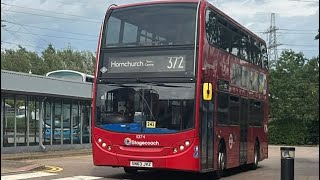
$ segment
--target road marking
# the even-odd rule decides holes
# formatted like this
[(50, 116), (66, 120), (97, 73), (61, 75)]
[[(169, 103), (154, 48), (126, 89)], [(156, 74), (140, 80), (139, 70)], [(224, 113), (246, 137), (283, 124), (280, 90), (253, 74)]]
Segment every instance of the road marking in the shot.
[(29, 173), (17, 174), (13, 175), (1, 176), (1, 180), (15, 180), (26, 179), (35, 178), (49, 176), (56, 175), (58, 174), (43, 172), (35, 172), (33, 173)]
[(46, 172), (53, 173), (59, 172), (63, 170), (63, 168), (54, 166), (46, 166), (44, 167), (48, 169), (42, 171)]
[(68, 177), (64, 178), (52, 179), (55, 180), (89, 180), (100, 179), (103, 177), (88, 176), (74, 176), (72, 177)]

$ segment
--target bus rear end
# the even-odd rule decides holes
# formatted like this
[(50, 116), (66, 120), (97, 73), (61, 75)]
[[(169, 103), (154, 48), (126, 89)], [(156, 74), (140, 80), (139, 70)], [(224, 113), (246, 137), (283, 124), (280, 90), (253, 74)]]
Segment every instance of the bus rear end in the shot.
[(195, 100), (197, 89), (195, 57), (196, 57), (196, 38), (198, 2), (190, 2), (186, 3), (148, 3), (125, 6), (117, 6), (109, 9), (102, 30), (98, 51), (95, 82), (93, 88), (92, 131), (93, 165), (102, 166), (124, 167), (126, 172), (134, 172), (139, 169), (171, 169), (189, 171), (199, 171), (199, 144), (196, 118), (199, 113), (194, 110), (198, 107)]

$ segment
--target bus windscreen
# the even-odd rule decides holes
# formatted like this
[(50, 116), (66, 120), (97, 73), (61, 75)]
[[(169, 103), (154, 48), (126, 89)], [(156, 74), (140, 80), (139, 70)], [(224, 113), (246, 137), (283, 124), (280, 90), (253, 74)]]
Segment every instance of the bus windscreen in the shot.
[(95, 123), (96, 126), (106, 130), (117, 132), (136, 133), (145, 133), (156, 134), (180, 132), (194, 127), (194, 101), (195, 83), (158, 83), (154, 82), (138, 84), (136, 83), (126, 84), (122, 84), (114, 82), (108, 84), (100, 83), (97, 85), (96, 114), (97, 115)]
[(140, 6), (136, 6), (118, 9), (113, 10), (107, 19), (104, 35), (104, 43), (103, 47), (107, 48), (110, 47), (127, 47), (150, 46), (182, 45), (190, 44), (194, 44), (194, 39), (196, 23), (196, 12), (197, 4), (193, 3), (187, 4), (157, 4)]

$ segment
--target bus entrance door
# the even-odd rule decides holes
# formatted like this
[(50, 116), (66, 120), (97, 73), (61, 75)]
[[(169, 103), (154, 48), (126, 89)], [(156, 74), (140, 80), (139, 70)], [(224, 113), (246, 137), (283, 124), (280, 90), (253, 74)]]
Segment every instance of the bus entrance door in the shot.
[(240, 151), (239, 150), (240, 156), (240, 164), (245, 164), (247, 161), (247, 144), (248, 126), (248, 99), (241, 99), (241, 103), (240, 110), (241, 114), (240, 115)]
[(214, 101), (213, 99), (209, 101), (207, 101), (201, 100), (200, 108), (201, 118), (200, 124), (201, 126), (201, 135), (200, 140), (201, 138), (201, 145), (200, 149), (201, 155), (201, 170), (204, 171), (212, 170), (213, 168), (213, 123), (214, 118), (213, 114), (214, 106)]

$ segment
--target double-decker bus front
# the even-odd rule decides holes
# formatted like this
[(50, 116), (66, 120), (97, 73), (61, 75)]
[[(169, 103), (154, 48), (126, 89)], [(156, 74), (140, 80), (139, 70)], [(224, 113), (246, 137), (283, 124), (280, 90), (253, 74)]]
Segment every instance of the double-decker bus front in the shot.
[(197, 87), (195, 58), (196, 54), (197, 19), (198, 3), (147, 3), (130, 6), (116, 6), (109, 9), (102, 30), (102, 34), (98, 50), (98, 59), (95, 76), (95, 82), (93, 90), (93, 120), (92, 135), (93, 157), (94, 165), (103, 166), (124, 167), (125, 172), (134, 172), (138, 169), (154, 168), (159, 169), (173, 169), (189, 171), (199, 171), (199, 144), (196, 117), (196, 91)]

